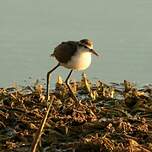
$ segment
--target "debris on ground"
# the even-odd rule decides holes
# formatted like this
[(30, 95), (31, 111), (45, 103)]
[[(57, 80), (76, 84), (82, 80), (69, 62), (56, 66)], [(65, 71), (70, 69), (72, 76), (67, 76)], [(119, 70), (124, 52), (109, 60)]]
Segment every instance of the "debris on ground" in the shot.
[[(73, 91), (79, 100), (77, 104), (71, 97), (67, 87), (63, 82), (61, 77), (59, 77), (54, 90), (51, 90), (50, 97), (54, 95), (54, 100), (43, 131), (37, 151), (50, 152), (57, 152), (61, 151), (70, 152), (95, 152), (99, 151), (106, 152), (151, 152), (152, 150), (152, 85), (150, 84), (141, 88), (136, 87), (134, 84), (125, 80), (122, 84), (110, 83), (112, 84), (106, 84), (100, 81), (93, 85), (84, 73), (80, 82), (71, 81), (70, 84)], [(36, 133), (47, 110), (48, 103), (46, 102), (45, 95), (45, 88), (41, 83), (37, 83), (33, 86), (28, 86), (4, 88), (0, 88), (0, 152), (29, 152)]]

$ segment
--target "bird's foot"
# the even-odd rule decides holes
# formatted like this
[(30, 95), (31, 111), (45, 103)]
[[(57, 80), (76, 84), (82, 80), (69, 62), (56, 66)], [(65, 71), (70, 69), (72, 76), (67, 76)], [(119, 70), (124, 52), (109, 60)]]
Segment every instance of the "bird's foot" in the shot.
[(76, 100), (76, 103), (79, 103), (79, 101), (75, 94), (74, 94), (72, 90), (70, 90), (71, 96), (72, 97), (75, 102)]

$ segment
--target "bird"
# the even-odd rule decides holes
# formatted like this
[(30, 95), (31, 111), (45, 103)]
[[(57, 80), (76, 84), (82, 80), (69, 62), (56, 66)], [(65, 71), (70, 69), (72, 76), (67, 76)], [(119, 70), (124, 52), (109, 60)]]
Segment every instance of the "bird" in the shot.
[(54, 52), (50, 55), (53, 57), (55, 57), (58, 62), (58, 63), (54, 68), (49, 71), (48, 71), (47, 75), (47, 79), (46, 96), (47, 100), (49, 100), (49, 88), (50, 76), (52, 72), (56, 70), (59, 66), (62, 66), (68, 69), (70, 69), (70, 71), (65, 81), (66, 84), (74, 100), (78, 101), (76, 97), (71, 89), (70, 85), (69, 85), (68, 81), (74, 69), (79, 71), (87, 69), (90, 66), (91, 62), (91, 55), (93, 54), (97, 56), (99, 56), (99, 55), (93, 48), (93, 41), (89, 39), (81, 39), (83, 40), (75, 41), (69, 41), (61, 42), (58, 46), (54, 48)]

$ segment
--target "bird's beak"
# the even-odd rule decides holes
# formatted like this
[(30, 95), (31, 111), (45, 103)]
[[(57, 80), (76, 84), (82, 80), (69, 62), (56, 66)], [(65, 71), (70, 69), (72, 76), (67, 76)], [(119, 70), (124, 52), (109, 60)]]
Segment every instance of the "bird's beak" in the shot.
[(90, 49), (90, 52), (95, 55), (98, 56), (100, 55), (93, 49)]

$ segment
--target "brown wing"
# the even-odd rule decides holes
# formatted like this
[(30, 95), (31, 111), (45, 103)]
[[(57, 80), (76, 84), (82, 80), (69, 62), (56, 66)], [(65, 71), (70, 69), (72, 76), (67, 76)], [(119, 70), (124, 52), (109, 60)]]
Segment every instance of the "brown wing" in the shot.
[(73, 56), (77, 49), (77, 43), (79, 42), (71, 41), (66, 41), (68, 42), (63, 42), (57, 46), (54, 50), (53, 57), (54, 55), (56, 59), (61, 63), (66, 63), (70, 60), (71, 56)]

